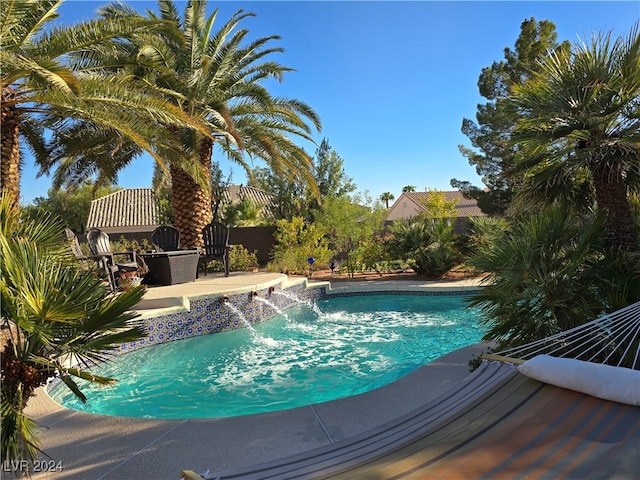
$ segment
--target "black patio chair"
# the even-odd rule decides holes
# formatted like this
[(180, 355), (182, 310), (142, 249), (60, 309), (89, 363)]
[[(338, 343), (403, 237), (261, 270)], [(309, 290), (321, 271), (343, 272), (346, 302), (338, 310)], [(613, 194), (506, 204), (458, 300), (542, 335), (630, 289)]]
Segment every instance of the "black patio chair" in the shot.
[(229, 256), (230, 246), (228, 242), (229, 238), (229, 228), (225, 225), (219, 222), (212, 222), (204, 227), (202, 231), (204, 243), (198, 265), (198, 272), (202, 266), (205, 276), (207, 273), (207, 266), (209, 262), (215, 259), (221, 259), (223, 263), (225, 277), (229, 276), (229, 266), (230, 260)]
[(152, 241), (157, 250), (165, 252), (179, 250), (180, 246), (180, 232), (174, 227), (170, 225), (161, 225), (152, 232)]
[[(98, 229), (92, 228), (87, 233), (87, 240), (90, 249), (93, 255), (104, 270), (108, 278), (110, 287), (114, 292), (117, 288), (119, 283), (119, 275), (122, 273), (138, 272), (138, 264), (135, 251), (121, 252), (111, 252), (110, 240), (108, 234)], [(129, 262), (115, 262), (115, 256), (127, 256), (132, 260)]]
[(65, 228), (64, 231), (66, 238), (73, 253), (77, 260), (84, 262), (93, 262), (97, 263), (101, 268), (100, 262), (104, 256), (98, 255), (86, 255), (82, 250), (78, 238), (74, 232), (70, 228)]
[(75, 233), (69, 228), (65, 228), (64, 231), (66, 238), (73, 253), (75, 257), (79, 260), (88, 260), (92, 258), (90, 258), (84, 254), (80, 246), (79, 241)]

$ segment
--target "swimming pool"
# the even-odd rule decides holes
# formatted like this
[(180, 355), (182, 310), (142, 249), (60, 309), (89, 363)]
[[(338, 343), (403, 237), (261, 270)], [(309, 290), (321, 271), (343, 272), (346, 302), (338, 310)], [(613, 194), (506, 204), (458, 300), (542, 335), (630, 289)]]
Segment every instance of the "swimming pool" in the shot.
[(315, 308), (301, 305), (254, 327), (190, 338), (142, 349), (120, 356), (113, 362), (94, 369), (94, 373), (118, 379), (118, 384), (105, 388), (79, 381), (89, 401), (82, 405), (63, 384), (52, 388), (49, 395), (67, 408), (86, 412), (130, 417), (168, 419), (227, 417), (273, 411), (332, 400), (369, 391), (392, 382), (442, 355), (479, 341), (483, 333), (474, 311), (466, 307), (463, 296), (378, 295), (344, 297), (318, 301)]

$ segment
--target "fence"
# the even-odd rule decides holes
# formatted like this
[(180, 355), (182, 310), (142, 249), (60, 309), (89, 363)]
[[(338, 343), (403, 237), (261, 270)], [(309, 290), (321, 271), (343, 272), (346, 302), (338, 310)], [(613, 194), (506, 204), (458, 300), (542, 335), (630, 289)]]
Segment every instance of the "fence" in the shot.
[[(277, 228), (274, 226), (258, 226), (254, 227), (238, 227), (230, 229), (229, 243), (233, 245), (236, 244), (241, 244), (250, 252), (256, 254), (258, 261), (260, 265), (266, 265), (270, 260), (270, 255), (275, 243), (274, 233)], [(152, 230), (147, 232), (117, 232), (109, 233), (110, 241), (115, 242), (120, 241), (123, 236), (128, 241), (136, 241), (141, 244), (145, 239), (151, 244), (151, 236)], [(86, 242), (86, 235), (78, 235), (79, 242)]]

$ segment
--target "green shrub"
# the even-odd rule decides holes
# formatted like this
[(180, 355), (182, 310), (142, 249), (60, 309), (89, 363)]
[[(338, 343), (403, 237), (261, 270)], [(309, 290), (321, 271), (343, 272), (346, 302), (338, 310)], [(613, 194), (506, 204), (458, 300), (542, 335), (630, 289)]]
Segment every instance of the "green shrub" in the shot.
[(144, 253), (153, 249), (154, 247), (152, 243), (145, 237), (140, 243), (136, 240), (128, 240), (122, 235), (118, 241), (119, 242), (111, 242), (111, 246), (112, 252), (121, 252), (134, 251), (138, 253)]
[(48, 378), (57, 373), (61, 381), (84, 403), (87, 399), (76, 380), (81, 379), (105, 385), (115, 383), (113, 379), (93, 374), (91, 366), (105, 360), (118, 351), (120, 344), (136, 340), (146, 335), (132, 309), (144, 296), (144, 289), (139, 287), (126, 292), (112, 293), (104, 287), (102, 281), (80, 266), (64, 238), (62, 221), (47, 212), (39, 211), (26, 218), (23, 209), (13, 205), (5, 194), (0, 200), (0, 248), (2, 255), (0, 266), (0, 325), (3, 335), (1, 398), (2, 459), (7, 462), (26, 461), (31, 469), (38, 450), (38, 437), (40, 430), (32, 419), (25, 415), (24, 409), (37, 388), (45, 384)]
[(578, 216), (567, 207), (554, 206), (530, 216), (514, 220), (511, 229), (472, 258), (471, 262), (478, 269), (488, 273), (485, 286), (471, 298), (471, 304), (480, 308), (488, 329), (483, 340), (496, 342), (499, 350), (531, 342), (574, 327), (638, 300), (640, 293), (640, 262), (637, 254), (607, 251), (603, 246), (603, 215)]
[[(230, 263), (229, 270), (232, 271), (252, 271), (260, 266), (256, 255), (254, 252), (250, 252), (243, 245), (235, 244), (231, 246), (229, 256)], [(207, 272), (223, 272), (224, 270), (222, 260), (212, 260), (207, 266)]]
[(453, 231), (453, 220), (442, 219), (441, 220), (419, 218), (412, 220), (395, 222), (391, 228), (392, 237), (387, 243), (387, 250), (390, 257), (401, 259), (409, 263), (412, 269), (418, 274), (436, 278), (441, 277), (458, 264), (461, 258), (459, 246), (459, 237)]
[(505, 218), (484, 216), (485, 217), (469, 217), (469, 232), (467, 246), (467, 254), (471, 255), (475, 254), (492, 246), (495, 241), (502, 237), (509, 227), (509, 223)]
[(251, 271), (259, 267), (259, 263), (255, 252), (250, 252), (242, 245), (237, 244), (231, 246), (230, 253), (230, 269), (233, 271)]
[(272, 252), (272, 261), (269, 269), (285, 272), (303, 273), (309, 269), (307, 258), (314, 257), (316, 266), (327, 264), (332, 255), (327, 245), (327, 241), (322, 230), (313, 224), (306, 224), (302, 217), (295, 217), (290, 220), (278, 220), (275, 234), (276, 244)]

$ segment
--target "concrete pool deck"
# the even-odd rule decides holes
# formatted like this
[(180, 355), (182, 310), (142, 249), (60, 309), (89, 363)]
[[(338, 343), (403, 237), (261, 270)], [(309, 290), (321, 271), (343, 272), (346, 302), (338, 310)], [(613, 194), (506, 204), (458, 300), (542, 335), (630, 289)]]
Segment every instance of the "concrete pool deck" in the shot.
[[(326, 445), (357, 434), (395, 419), (442, 394), (469, 375), (468, 361), (484, 349), (480, 343), (445, 355), (391, 384), (366, 393), (329, 402), (275, 412), (238, 417), (209, 419), (163, 420), (116, 417), (81, 413), (63, 408), (51, 400), (43, 389), (38, 390), (36, 397), (31, 399), (25, 412), (40, 426), (41, 449), (51, 458), (43, 457), (41, 466), (55, 464), (63, 469), (34, 473), (34, 479), (142, 479), (179, 479), (181, 470), (188, 469), (198, 472), (227, 470), (263, 462)], [(188, 284), (150, 288), (139, 311), (148, 312), (166, 308), (181, 308), (187, 298), (264, 288), (277, 283), (306, 281), (271, 273), (233, 274), (228, 277), (210, 275)], [(380, 282), (370, 281), (339, 282), (331, 285), (331, 291), (426, 290), (472, 290), (478, 286), (475, 280), (436, 282), (401, 280)]]

